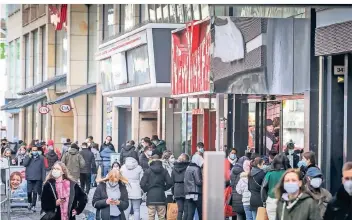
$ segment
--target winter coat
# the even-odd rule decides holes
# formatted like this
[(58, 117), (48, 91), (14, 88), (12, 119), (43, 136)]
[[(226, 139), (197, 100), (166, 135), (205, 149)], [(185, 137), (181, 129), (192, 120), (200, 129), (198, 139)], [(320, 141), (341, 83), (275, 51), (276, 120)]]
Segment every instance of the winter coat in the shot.
[(100, 152), (100, 156), (102, 161), (102, 165), (105, 167), (110, 167), (110, 157), (112, 153), (115, 153), (115, 151), (108, 147), (106, 147)]
[(201, 168), (196, 164), (194, 163), (190, 163), (185, 172), (184, 177), (184, 193), (185, 195), (194, 194), (202, 194), (202, 189), (203, 181)]
[(74, 180), (78, 181), (80, 174), (81, 169), (83, 169), (85, 165), (85, 161), (84, 159), (77, 149), (73, 148), (71, 148), (63, 155), (62, 160), (62, 161), (66, 166), (70, 173), (70, 174)]
[[(291, 165), (291, 168), (297, 169), (298, 167), (298, 163), (300, 159), (300, 158), (297, 153), (293, 153), (292, 156), (293, 168)], [(287, 150), (285, 153), (285, 154), (288, 158), (289, 160), (290, 158), (290, 156)]]
[(261, 186), (265, 176), (265, 172), (261, 169), (257, 167), (253, 167), (251, 170), (251, 171), (248, 178), (248, 189), (251, 193), (250, 201), (250, 205), (252, 209), (253, 210), (257, 210), (258, 207), (263, 207), (263, 202), (261, 198)]
[(135, 158), (131, 157), (127, 157), (125, 161), (125, 163), (121, 168), (121, 174), (128, 179), (129, 184), (127, 185), (128, 197), (130, 199), (141, 199), (142, 197), (142, 190), (140, 186), (140, 182), (143, 176), (143, 171), (142, 167), (138, 165), (138, 161)]
[(61, 155), (63, 155), (69, 150), (71, 143), (64, 143), (62, 146), (62, 150)]
[(345, 190), (343, 185), (341, 185), (341, 186), (332, 200), (328, 203), (324, 217), (324, 220), (351, 220), (352, 218), (352, 196), (349, 195)]
[(187, 168), (190, 163), (188, 162), (176, 162), (174, 165), (174, 166), (173, 170), (171, 174), (171, 178), (174, 184), (173, 193), (175, 199), (181, 198), (185, 198), (184, 184), (184, 180), (185, 174)]
[(50, 170), (51, 170), (54, 164), (59, 160), (58, 156), (55, 152), (54, 150), (50, 150), (46, 155), (45, 153), (45, 156), (48, 162), (48, 165), (47, 169)]
[(240, 213), (245, 213), (242, 201), (242, 195), (238, 193), (237, 194), (236, 187), (240, 179), (240, 176), (243, 171), (243, 165), (244, 161), (248, 159), (247, 157), (241, 157), (232, 169), (231, 172), (231, 177), (232, 197), (232, 206), (233, 212)]
[(153, 143), (155, 146), (158, 152), (162, 153), (161, 154), (167, 149), (166, 146), (166, 142), (162, 140), (156, 140), (154, 141), (153, 142)]
[[(167, 170), (169, 175), (170, 175), (171, 178), (171, 174), (174, 166), (174, 163), (169, 160), (162, 160), (162, 162), (163, 168)], [(166, 194), (166, 196), (172, 195), (171, 189), (170, 189), (165, 192)]]
[[(85, 162), (85, 164), (83, 168), (81, 169), (80, 173), (88, 174), (92, 173), (96, 173), (96, 169), (97, 169), (96, 166), (94, 154), (87, 148), (83, 148), (80, 152)], [(91, 172), (94, 171), (95, 171), (95, 172)]]
[(115, 149), (113, 144), (111, 142), (109, 143), (104, 142), (101, 146), (100, 151), (101, 153), (104, 149), (108, 148), (115, 153)]
[(139, 157), (139, 163), (143, 170), (144, 171), (146, 171), (149, 167), (149, 163), (148, 165), (149, 160), (147, 156), (146, 156), (144, 152), (142, 152)]
[(282, 198), (278, 200), (276, 212), (276, 219), (279, 220), (321, 220), (320, 212), (317, 204), (311, 196), (305, 193), (302, 193), (297, 199), (292, 201), (290, 205)]
[[(60, 206), (56, 206), (56, 201), (55, 197), (57, 198), (57, 196), (55, 188), (56, 182), (54, 179), (50, 179), (44, 184), (42, 194), (41, 201), (41, 205), (42, 211), (46, 212), (54, 212), (56, 213), (55, 218), (54, 220), (61, 220)], [(70, 181), (70, 186), (69, 209), (69, 220), (74, 220), (77, 218), (74, 216), (72, 216), (72, 213), (73, 209), (76, 210), (77, 214), (78, 215), (82, 213), (88, 201), (87, 195), (86, 195), (78, 185), (78, 184), (72, 181)], [(55, 192), (54, 196), (53, 188)]]
[(46, 176), (46, 173), (44, 163), (44, 157), (41, 155), (40, 155), (36, 157), (30, 156), (29, 155), (25, 157), (23, 164), (24, 167), (26, 167), (25, 172), (26, 181), (27, 180), (37, 180), (44, 181)]
[[(97, 187), (95, 191), (93, 196), (92, 203), (93, 207), (97, 209), (96, 214), (96, 220), (109, 220), (110, 218), (110, 205), (105, 202), (108, 198), (108, 197), (106, 189), (106, 183), (102, 181)], [(119, 187), (121, 195), (119, 199), (120, 203), (118, 207), (121, 213), (120, 215), (120, 219), (122, 220), (126, 220), (126, 218), (124, 214), (124, 210), (125, 210), (129, 207), (128, 194), (126, 188), (126, 187), (123, 183), (119, 182)]]
[(318, 205), (320, 212), (321, 217), (323, 217), (325, 213), (327, 205), (332, 198), (332, 196), (330, 192), (323, 188), (314, 189), (310, 186), (307, 184), (305, 185), (306, 193), (309, 194), (318, 204)]
[(171, 188), (173, 184), (170, 176), (166, 170), (162, 167), (162, 162), (159, 160), (155, 160), (150, 163), (150, 167), (145, 171), (141, 181), (140, 184), (143, 191), (147, 193), (147, 200), (146, 202), (147, 206), (150, 205), (166, 205), (166, 200), (165, 191), (166, 191)]
[(135, 150), (135, 147), (131, 145), (125, 145), (127, 146), (123, 146), (120, 153), (120, 163), (123, 165), (125, 162), (125, 158), (129, 157), (133, 157), (138, 163), (139, 157), (138, 159), (138, 154)]
[(248, 173), (246, 172), (242, 172), (240, 175), (240, 179), (237, 185), (236, 186), (236, 190), (238, 194), (242, 195), (242, 202), (244, 206), (249, 206), (250, 204), (251, 193), (250, 192), (248, 189)]

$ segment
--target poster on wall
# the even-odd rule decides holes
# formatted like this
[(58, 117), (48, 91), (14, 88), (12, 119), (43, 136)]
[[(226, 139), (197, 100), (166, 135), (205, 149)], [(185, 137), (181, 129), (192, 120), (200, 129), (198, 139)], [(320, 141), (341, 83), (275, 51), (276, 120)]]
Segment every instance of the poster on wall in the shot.
[(119, 85), (127, 83), (127, 73), (126, 62), (125, 53), (118, 53), (111, 56), (112, 61), (112, 79), (113, 85)]
[(10, 201), (11, 203), (11, 207), (26, 207), (28, 206), (27, 193), (27, 182), (25, 178), (25, 167), (21, 166), (10, 166), (10, 171), (9, 180), (11, 193), (11, 197)]

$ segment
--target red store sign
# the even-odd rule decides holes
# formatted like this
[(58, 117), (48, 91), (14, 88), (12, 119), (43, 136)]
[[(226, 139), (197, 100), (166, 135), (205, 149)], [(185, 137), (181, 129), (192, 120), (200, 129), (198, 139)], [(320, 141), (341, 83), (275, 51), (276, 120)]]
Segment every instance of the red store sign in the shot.
[(211, 93), (210, 80), (210, 54), (209, 50), (211, 43), (210, 20), (202, 22), (192, 22), (187, 24), (186, 28), (172, 33), (172, 74), (171, 79), (172, 83), (172, 95), (175, 96), (184, 94), (201, 93)]
[(53, 5), (49, 5), (50, 22), (55, 26), (55, 30), (62, 30), (63, 26), (65, 29), (67, 25), (67, 4), (62, 4), (61, 6), (57, 7)]

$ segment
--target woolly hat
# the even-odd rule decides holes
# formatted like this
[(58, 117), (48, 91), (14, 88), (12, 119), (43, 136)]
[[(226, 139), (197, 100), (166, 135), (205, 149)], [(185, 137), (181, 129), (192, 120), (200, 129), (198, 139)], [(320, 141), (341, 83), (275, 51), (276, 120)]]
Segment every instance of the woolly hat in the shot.
[(244, 172), (250, 172), (250, 160), (246, 160), (243, 164), (243, 168)]
[(50, 146), (54, 146), (54, 141), (52, 140), (48, 140), (47, 145)]

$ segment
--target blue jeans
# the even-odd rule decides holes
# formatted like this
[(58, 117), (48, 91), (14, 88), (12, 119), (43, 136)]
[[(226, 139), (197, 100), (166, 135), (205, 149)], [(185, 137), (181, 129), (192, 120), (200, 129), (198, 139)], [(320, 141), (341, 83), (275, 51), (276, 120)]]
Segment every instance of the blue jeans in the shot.
[(251, 212), (253, 220), (256, 220), (257, 212), (257, 210), (253, 211), (253, 209)]
[(247, 205), (242, 206), (244, 207), (246, 218), (246, 220), (253, 220), (252, 215), (252, 210), (251, 212), (250, 207), (251, 206)]
[(95, 183), (96, 178), (97, 174), (92, 174), (91, 177), (91, 184), (94, 185)]
[(102, 170), (103, 174), (102, 173), (102, 178), (105, 178), (109, 172), (110, 166), (103, 166)]
[[(126, 219), (130, 219), (129, 218), (131, 207), (133, 207), (134, 215), (134, 219), (136, 220), (140, 220), (140, 211), (141, 199), (129, 199), (129, 204), (128, 208), (124, 211)], [(132, 202), (132, 206), (131, 204)]]

